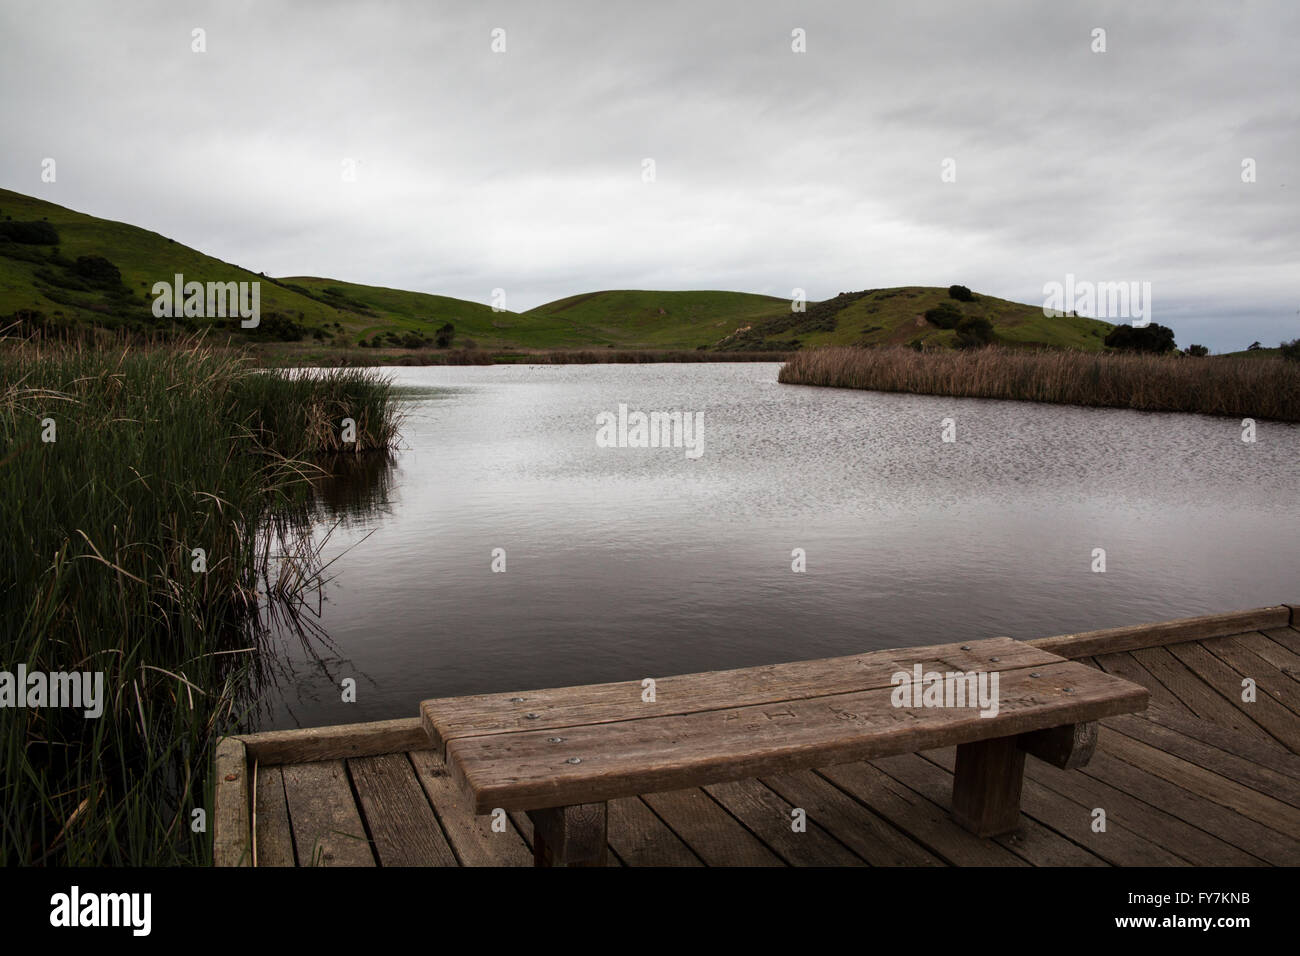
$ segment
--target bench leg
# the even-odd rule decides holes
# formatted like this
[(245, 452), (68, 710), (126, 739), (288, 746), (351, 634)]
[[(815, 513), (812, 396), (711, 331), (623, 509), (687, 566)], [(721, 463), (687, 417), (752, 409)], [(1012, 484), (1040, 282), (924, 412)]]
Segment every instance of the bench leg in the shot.
[(1099, 726), (1097, 722), (1073, 724), (1022, 735), (1018, 738), (1021, 749), (1061, 769), (1074, 769), (1087, 765), (1096, 750), (1099, 734)]
[(603, 802), (537, 810), (526, 811), (533, 825), (534, 866), (605, 866), (607, 845), (607, 804)]
[(1019, 747), (1017, 737), (1003, 737), (957, 746), (952, 803), (952, 814), (955, 822), (980, 837), (990, 837), (1014, 831), (1018, 827), (1025, 752)]

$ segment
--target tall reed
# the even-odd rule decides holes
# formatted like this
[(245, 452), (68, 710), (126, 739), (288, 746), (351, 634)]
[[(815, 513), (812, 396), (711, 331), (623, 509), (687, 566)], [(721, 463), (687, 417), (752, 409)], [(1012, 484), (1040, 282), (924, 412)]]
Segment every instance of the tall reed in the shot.
[[(250, 689), (263, 639), (269, 563), (288, 548), (290, 561), (311, 567), (310, 536), (284, 516), (304, 514), (317, 453), (389, 448), (396, 441), (397, 414), (389, 382), (359, 370), (295, 373), (258, 370), (242, 355), (208, 348), (197, 338), (170, 347), (101, 349), (0, 340), (0, 670), (14, 672), (20, 663), (30, 672), (102, 672), (106, 699), (102, 716), (88, 719), (79, 708), (0, 707), (0, 862), (11, 864), (111, 865), (197, 863), (210, 859), (209, 834), (197, 830), (196, 808), (212, 813), (207, 770), (216, 736), (235, 728), (251, 705)], [(356, 442), (344, 442), (343, 418), (355, 420)], [(297, 586), (310, 586), (312, 574), (300, 571)]]
[(956, 351), (917, 351), (903, 347), (871, 349), (842, 347), (799, 352), (778, 372), (781, 383), (1138, 409), (1300, 421), (1300, 363), (1268, 358), (1202, 357), (1024, 350), (994, 347)]

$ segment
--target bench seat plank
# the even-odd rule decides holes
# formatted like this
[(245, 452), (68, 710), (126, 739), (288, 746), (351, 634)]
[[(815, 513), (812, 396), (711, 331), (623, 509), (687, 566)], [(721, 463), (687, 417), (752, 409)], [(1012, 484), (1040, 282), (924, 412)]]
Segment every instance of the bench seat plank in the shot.
[[(1004, 661), (990, 665), (986, 657), (968, 670), (999, 669), (999, 711), (996, 717), (980, 718), (978, 708), (893, 707), (889, 685), (869, 689), (654, 716), (639, 716), (650, 704), (623, 705), (623, 719), (454, 737), (446, 742), (447, 766), (472, 798), (478, 814), (496, 809), (525, 810), (593, 803), (630, 795), (664, 791), (1007, 737), (1069, 724), (1084, 723), (1145, 708), (1148, 697), (1146, 688), (1051, 654), (1049, 662), (1006, 668), (1014, 648), (1006, 645)], [(435, 701), (422, 704), (427, 723), (439, 717)], [(983, 650), (990, 642), (972, 642), (972, 654)], [(925, 648), (925, 652), (947, 656), (947, 648)], [(937, 664), (933, 670), (959, 670), (964, 668)]]
[(640, 680), (501, 694), (479, 695), (423, 701), (421, 707), (424, 726), (435, 749), (445, 756), (447, 742), (459, 737), (557, 729), (565, 727), (709, 711), (889, 687), (893, 675), (921, 663), (923, 671), (1005, 670), (1059, 663), (1064, 658), (1008, 637), (916, 648), (891, 649), (842, 657), (657, 678), (655, 702), (643, 702)]

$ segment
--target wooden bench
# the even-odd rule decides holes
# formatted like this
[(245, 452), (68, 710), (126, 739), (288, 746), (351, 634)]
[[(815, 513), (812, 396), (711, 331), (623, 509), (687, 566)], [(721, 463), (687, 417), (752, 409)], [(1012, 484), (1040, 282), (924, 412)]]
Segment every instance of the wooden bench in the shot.
[[(656, 679), (651, 702), (641, 681), (431, 700), (420, 704), (424, 728), (479, 814), (525, 810), (534, 824), (534, 856), (536, 865), (605, 865), (607, 800), (951, 746), (957, 747), (952, 803), (955, 822), (983, 837), (1009, 832), (1017, 828), (1024, 759), (1026, 752), (1066, 769), (1084, 765), (1095, 749), (1099, 719), (1145, 709), (1149, 692), (1143, 687), (1008, 637)], [(980, 706), (932, 706), (926, 699), (897, 707), (898, 673), (915, 676), (918, 664), (922, 673), (998, 675), (997, 714), (980, 717)]]

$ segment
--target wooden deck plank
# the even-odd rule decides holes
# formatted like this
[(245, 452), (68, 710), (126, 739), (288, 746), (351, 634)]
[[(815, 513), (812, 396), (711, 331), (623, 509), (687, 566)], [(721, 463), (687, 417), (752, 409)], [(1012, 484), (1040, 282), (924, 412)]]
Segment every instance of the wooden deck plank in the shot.
[(285, 795), (282, 770), (279, 766), (257, 767), (254, 821), (254, 865), (260, 867), (292, 867), (296, 865), (287, 801)]
[(781, 866), (784, 862), (702, 790), (694, 788), (682, 790), (644, 795), (644, 801), (696, 854), (707, 866)]
[[(1088, 809), (1040, 786), (1029, 778), (1022, 784), (1020, 825), (1015, 833), (996, 837), (997, 842), (1035, 866), (1104, 866), (1109, 861), (1105, 855), (1097, 852), (1088, 837), (1090, 819)], [(954, 748), (945, 748), (925, 754), (905, 754), (873, 761), (875, 766), (945, 810), (951, 810), (952, 772), (956, 757)], [(1152, 865), (1175, 865), (1183, 861), (1162, 851), (1154, 858), (1147, 858)], [(1134, 851), (1130, 863), (1143, 859)], [(1112, 864), (1126, 862), (1121, 860), (1109, 860)]]
[(1129, 652), (1099, 655), (1095, 658), (1102, 668), (1107, 672), (1147, 687), (1151, 695), (1150, 706), (1160, 706), (1195, 717), (1194, 712), (1156, 676)]
[[(1086, 807), (1103, 809), (1106, 813), (1108, 833), (1113, 836), (1112, 822), (1117, 821), (1129, 831), (1137, 832), (1197, 866), (1264, 866), (1263, 860), (1104, 781), (1084, 773), (1062, 770), (1040, 761), (1027, 761), (1026, 773), (1028, 778), (1050, 789), (1083, 803)], [(1106, 743), (1103, 730), (1102, 747)]]
[(1145, 718), (1132, 715), (1123, 715), (1107, 719), (1104, 723), (1105, 729), (1125, 735), (1193, 763), (1296, 807), (1300, 807), (1300, 781), (1264, 764), (1258, 763), (1195, 738), (1186, 735)]
[(1153, 722), (1182, 734), (1239, 754), (1255, 763), (1267, 766), (1282, 774), (1300, 780), (1300, 757), (1272, 738), (1258, 738), (1246, 736), (1202, 719), (1175, 714), (1161, 708), (1151, 707), (1141, 716)]
[[(1135, 828), (1109, 818), (1106, 833), (1093, 831), (1092, 806), (1067, 784), (1078, 776), (1075, 771), (1063, 771), (1039, 760), (1028, 760), (1022, 794), (1022, 817), (1027, 819), (1019, 841), (1003, 837), (1006, 846), (1037, 865), (1190, 866), (1189, 859), (1150, 839)], [(944, 770), (944, 777), (939, 786), (950, 783), (956, 754), (950, 748), (912, 756), (925, 759)], [(1065, 778), (1067, 786), (1049, 788), (1040, 779), (1037, 767), (1049, 767)], [(1083, 853), (1088, 859), (1076, 858)]]
[(1000, 672), (999, 709), (995, 718), (981, 717), (978, 708), (894, 707), (891, 687), (828, 697), (783, 701), (777, 704), (563, 728), (561, 733), (537, 731), (455, 738), (448, 743), (448, 767), (473, 796), (476, 811), (563, 806), (835, 764), (855, 760), (1016, 735), (1065, 724), (1081, 723), (1146, 707), (1147, 689), (1071, 661)]
[(1079, 771), (1166, 812), (1274, 865), (1291, 866), (1300, 864), (1300, 841), (1280, 834), (1247, 817), (1139, 767), (1132, 765), (1108, 752), (1096, 754), (1090, 764)]
[(1133, 652), (1134, 656), (1158, 677), (1199, 718), (1217, 723), (1247, 737), (1275, 742), (1269, 734), (1240, 710), (1188, 664), (1183, 655), (1187, 648), (1197, 648), (1201, 657), (1213, 659), (1211, 655), (1195, 644), (1142, 649)]
[(435, 814), (406, 754), (391, 754), (379, 756), (352, 758), (348, 763), (362, 813), (370, 833), (376, 854), (382, 866), (457, 866), (457, 860), (439, 824)]
[(457, 859), (463, 866), (533, 866), (533, 858), (530, 846), (507, 818), (504, 831), (494, 831), (492, 815), (476, 815), (461, 790), (452, 781), (443, 761), (431, 750), (411, 751), (406, 755), (410, 760), (417, 778), (434, 810)]
[(1278, 639), (1281, 629), (1277, 629), (1270, 631), (1239, 635), (1232, 640), (1263, 658), (1295, 682), (1300, 682), (1300, 654), (1291, 649), (1287, 644)]
[(803, 832), (795, 832), (793, 828), (792, 805), (755, 778), (704, 787), (705, 791), (757, 836), (769, 849), (791, 865), (814, 866), (861, 866), (864, 861), (831, 836), (815, 821), (805, 818)]
[(1006, 637), (987, 640), (920, 648), (884, 650), (851, 656), (657, 678), (655, 702), (643, 701), (641, 680), (422, 701), (421, 712), (435, 750), (442, 752), (449, 741), (462, 737), (553, 730), (633, 720), (713, 712), (879, 689), (893, 689), (892, 676), (901, 670), (909, 673), (919, 663), (924, 671), (987, 671), (990, 658), (998, 658), (999, 671), (1061, 664), (1059, 657)]
[(639, 796), (608, 801), (608, 829), (610, 846), (627, 866), (675, 866), (700, 867), (704, 865), (700, 859), (654, 812)]
[(1168, 650), (1221, 696), (1224, 701), (1246, 719), (1293, 752), (1300, 751), (1300, 719), (1266, 694), (1257, 694), (1255, 703), (1247, 704), (1241, 701), (1243, 676), (1200, 643), (1172, 646)]
[(805, 809), (810, 820), (814, 820), (871, 866), (944, 866), (943, 861), (904, 833), (813, 771), (805, 770), (763, 778), (763, 783), (792, 805)]
[(375, 866), (375, 859), (352, 793), (343, 760), (335, 760), (284, 765), (282, 771), (297, 860), (300, 866)]
[(1264, 629), (1260, 631), (1271, 640), (1285, 648), (1293, 654), (1300, 655), (1300, 628), (1294, 626)]
[(1300, 833), (1300, 810), (1242, 785), (1236, 781), (1144, 743), (1121, 735), (1109, 735), (1107, 751), (1132, 765), (1148, 770), (1153, 774), (1283, 834)]
[(929, 851), (951, 864), (961, 866), (1027, 866), (1026, 861), (996, 842), (977, 837), (954, 822), (949, 813), (869, 763), (857, 762), (818, 770), (818, 774), (919, 842)]
[[(1300, 750), (1300, 684), (1283, 670), (1235, 639), (1218, 639), (1201, 645), (1239, 675), (1236, 690), (1238, 704), (1277, 739), (1293, 750)], [(1256, 701), (1250, 704), (1240, 700), (1242, 691), (1241, 680), (1246, 678), (1254, 679), (1256, 687)], [(1260, 638), (1266, 643), (1271, 643), (1261, 633)]]

